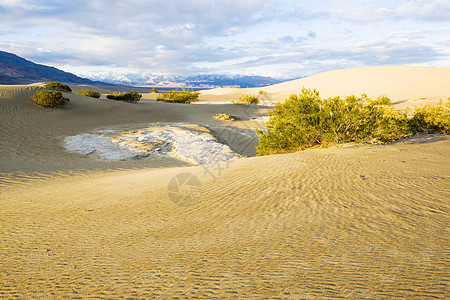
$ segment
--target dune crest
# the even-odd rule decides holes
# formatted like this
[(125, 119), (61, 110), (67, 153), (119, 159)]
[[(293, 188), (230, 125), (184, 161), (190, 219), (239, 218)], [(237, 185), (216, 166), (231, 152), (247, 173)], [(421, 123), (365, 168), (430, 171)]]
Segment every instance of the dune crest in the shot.
[(407, 106), (420, 105), (424, 103), (436, 103), (441, 99), (445, 100), (450, 97), (450, 68), (410, 67), (386, 66), (388, 67), (373, 67), (352, 69), (334, 70), (303, 78), (265, 87), (245, 89), (223, 88), (202, 91), (203, 100), (220, 98), (224, 99), (237, 100), (241, 94), (257, 94), (261, 89), (267, 93), (261, 97), (261, 101), (281, 101), (287, 98), (292, 94), (299, 94), (303, 87), (318, 90), (323, 98), (338, 96), (360, 95), (364, 93), (375, 99), (380, 95), (385, 95), (391, 99), (396, 108), (403, 109)]

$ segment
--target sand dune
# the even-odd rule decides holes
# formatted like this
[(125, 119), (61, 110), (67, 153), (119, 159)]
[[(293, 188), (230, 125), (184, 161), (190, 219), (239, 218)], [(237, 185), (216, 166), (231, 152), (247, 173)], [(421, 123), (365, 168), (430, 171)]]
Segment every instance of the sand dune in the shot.
[(113, 91), (105, 89), (104, 88), (92, 85), (78, 85), (76, 86), (71, 86), (73, 94), (74, 93), (79, 93), (82, 89), (91, 90), (98, 92), (102, 94), (109, 94), (113, 92)]
[[(29, 97), (38, 87), (32, 86), (0, 86), (0, 93), (4, 90), (5, 96), (0, 97), (0, 185), (18, 176), (29, 176), (34, 174), (84, 169), (138, 168), (149, 167), (156, 168), (174, 166), (189, 166), (190, 164), (176, 159), (155, 157), (151, 159), (117, 161), (113, 162), (101, 160), (71, 152), (67, 152), (64, 147), (65, 137), (88, 133), (95, 133), (101, 130), (115, 130), (122, 131), (145, 128), (157, 122), (180, 122), (207, 125), (219, 139), (226, 142), (234, 150), (241, 155), (252, 156), (256, 154), (255, 147), (258, 142), (254, 136), (248, 135), (247, 131), (254, 133), (254, 128), (262, 128), (264, 122), (249, 119), (267, 113), (267, 108), (261, 107), (226, 104), (220, 105), (191, 105), (164, 103), (145, 99), (135, 104), (109, 100), (89, 98), (72, 93), (63, 93), (71, 100), (64, 108), (46, 109), (34, 104)], [(239, 121), (220, 121), (213, 118), (216, 113), (228, 113), (239, 117)]]
[(34, 83), (36, 84), (24, 85), (0, 85), (0, 97), (5, 97), (9, 95), (14, 94), (22, 93), (26, 91), (30, 93), (34, 91), (43, 87), (43, 83)]
[(237, 100), (242, 93), (257, 94), (259, 90), (266, 91), (266, 95), (261, 97), (261, 101), (281, 101), (287, 98), (292, 94), (299, 94), (303, 87), (317, 89), (323, 98), (338, 96), (360, 95), (364, 93), (373, 98), (383, 95), (389, 96), (397, 108), (404, 109), (407, 105), (412, 106), (427, 103), (436, 103), (441, 99), (445, 100), (450, 97), (450, 68), (412, 67), (373, 67), (369, 68), (363, 68), (331, 71), (304, 78), (262, 88), (240, 89), (225, 88), (202, 91), (202, 95), (206, 101), (225, 99), (229, 101)]
[[(67, 137), (113, 130), (135, 133), (151, 124), (180, 122), (204, 125), (220, 140), (242, 155), (254, 156), (257, 141), (248, 131), (254, 128), (263, 128), (264, 124), (252, 118), (267, 114), (268, 107), (225, 104), (184, 105), (156, 102), (148, 95), (137, 104), (85, 97), (71, 93), (63, 93), (71, 100), (66, 107), (59, 109), (44, 109), (32, 103), (28, 96), (40, 86), (0, 86), (0, 298), (130, 298), (311, 299), (446, 298), (448, 281), (450, 137), (438, 135), (416, 137), (388, 145), (346, 145), (342, 148), (316, 149), (290, 154), (248, 158), (197, 166), (172, 158), (112, 160), (66, 151), (63, 144)], [(384, 67), (330, 72), (266, 88), (268, 99), (299, 92), (298, 84), (318, 88), (323, 96), (366, 93), (373, 98), (382, 93), (392, 97), (398, 108), (423, 96), (423, 102), (433, 103), (439, 98), (449, 97), (448, 88), (442, 80), (448, 79), (448, 69)], [(202, 102), (224, 102), (236, 95), (256, 91), (219, 89), (204, 92)], [(239, 117), (239, 121), (217, 121), (213, 116), (217, 113), (229, 113)], [(133, 143), (135, 136), (128, 134), (128, 142)]]
[[(450, 139), (441, 137), (417, 139), (386, 146), (348, 147), (341, 149), (319, 149), (293, 154), (247, 159), (208, 168), (201, 167), (80, 174), (69, 177), (58, 177), (5, 188), (1, 192), (0, 229), (1, 250), (0, 254), (1, 292), (8, 297), (31, 297), (170, 298), (317, 298), (445, 298), (448, 268), (449, 158)], [(182, 205), (167, 192), (173, 179), (187, 173), (197, 177), (201, 185), (180, 187), (179, 192), (187, 198)]]

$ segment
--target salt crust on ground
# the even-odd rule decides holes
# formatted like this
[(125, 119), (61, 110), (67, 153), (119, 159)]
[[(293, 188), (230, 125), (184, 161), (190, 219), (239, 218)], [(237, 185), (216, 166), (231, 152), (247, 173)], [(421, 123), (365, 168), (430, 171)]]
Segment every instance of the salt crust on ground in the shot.
[(113, 130), (102, 130), (95, 133), (85, 133), (73, 136), (69, 136), (65, 138), (65, 146), (67, 150), (76, 152), (87, 155), (94, 154), (98, 155), (100, 158), (108, 160), (117, 160), (138, 159), (148, 157), (170, 157), (196, 164), (207, 164), (222, 161), (232, 160), (240, 156), (228, 146), (221, 143), (213, 136), (208, 128), (200, 125), (185, 123), (157, 123), (147, 128), (140, 129), (121, 132)]

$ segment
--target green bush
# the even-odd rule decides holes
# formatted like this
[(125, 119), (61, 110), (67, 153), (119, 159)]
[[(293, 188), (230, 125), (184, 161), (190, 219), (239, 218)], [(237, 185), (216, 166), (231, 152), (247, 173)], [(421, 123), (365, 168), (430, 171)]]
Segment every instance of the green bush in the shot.
[(149, 93), (158, 93), (157, 89), (156, 88), (152, 88), (151, 92)]
[(29, 97), (34, 101), (34, 102), (42, 106), (47, 107), (61, 107), (68, 103), (69, 99), (63, 97), (62, 93), (60, 92), (42, 90), (44, 91), (37, 91), (34, 95)]
[(423, 132), (450, 133), (450, 103), (437, 107), (427, 106), (417, 110), (412, 118), (408, 118), (406, 113), (396, 113), (388, 97), (380, 96), (375, 101), (363, 94), (360, 98), (354, 96), (350, 96), (343, 99), (339, 97), (325, 99), (321, 99), (317, 90), (303, 89), (300, 95), (292, 95), (283, 103), (278, 103), (275, 108), (270, 114), (271, 117), (267, 124), (267, 132), (257, 130), (259, 137), (258, 155), (297, 151), (318, 145), (326, 146), (332, 144), (338, 144), (350, 142), (363, 143), (382, 143), (391, 142)]
[(101, 93), (95, 91), (83, 89), (77, 94), (84, 96), (96, 98), (100, 98), (101, 94)]
[(239, 99), (239, 100), (235, 102), (238, 103), (255, 104), (259, 104), (259, 100), (257, 96), (253, 95), (251, 95), (243, 94)]
[(67, 85), (63, 84), (59, 82), (48, 82), (43, 85), (47, 88), (64, 92), (72, 92), (72, 89)]
[(199, 99), (200, 92), (199, 92), (193, 90), (185, 89), (177, 90), (164, 91), (159, 94), (156, 98), (158, 101), (164, 101), (178, 103), (190, 103), (194, 101), (198, 101)]
[(222, 120), (227, 121), (229, 120), (234, 121), (238, 119), (236, 116), (228, 114), (229, 113), (223, 113), (219, 114), (216, 114), (215, 117), (216, 120)]
[(438, 106), (425, 105), (424, 107), (420, 108), (416, 108), (413, 116), (410, 121), (412, 129), (416, 132), (426, 132), (437, 133), (450, 134), (450, 98), (444, 106), (442, 99)]
[(142, 96), (143, 95), (136, 92), (133, 90), (129, 91), (131, 92), (115, 92), (111, 94), (107, 95), (107, 99), (118, 100), (134, 103), (138, 102)]
[[(373, 101), (374, 104), (379, 105), (392, 105), (391, 101), (388, 97), (384, 95), (380, 95), (377, 99)], [(362, 96), (367, 98), (367, 97), (364, 93)]]

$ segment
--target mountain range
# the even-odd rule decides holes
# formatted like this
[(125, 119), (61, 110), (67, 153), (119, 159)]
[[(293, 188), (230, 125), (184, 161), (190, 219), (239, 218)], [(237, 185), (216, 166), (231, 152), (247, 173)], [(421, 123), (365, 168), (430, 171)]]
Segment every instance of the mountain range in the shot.
[(202, 75), (190, 76), (168, 75), (160, 75), (148, 73), (141, 74), (137, 73), (130, 73), (102, 72), (95, 73), (87, 72), (80, 74), (83, 77), (48, 66), (35, 63), (18, 56), (12, 53), (0, 51), (0, 84), (28, 84), (38, 82), (58, 81), (68, 84), (107, 84), (131, 86), (164, 87), (208, 88), (225, 87), (238, 87), (243, 88), (260, 87), (279, 83), (285, 81), (276, 78), (259, 76), (221, 75)]
[(272, 77), (254, 76), (228, 75), (202, 75), (190, 76), (168, 75), (160, 75), (148, 73), (141, 74), (137, 73), (122, 73), (110, 72), (90, 73), (86, 72), (82, 73), (83, 77), (93, 80), (113, 84), (136, 86), (174, 87), (201, 88), (232, 87), (246, 88), (266, 86), (279, 83), (284, 81)]

